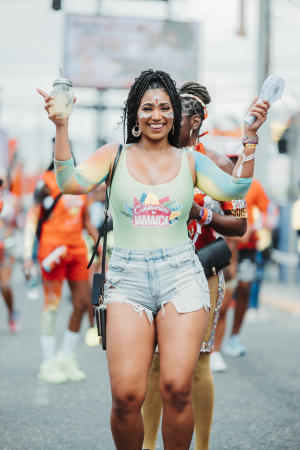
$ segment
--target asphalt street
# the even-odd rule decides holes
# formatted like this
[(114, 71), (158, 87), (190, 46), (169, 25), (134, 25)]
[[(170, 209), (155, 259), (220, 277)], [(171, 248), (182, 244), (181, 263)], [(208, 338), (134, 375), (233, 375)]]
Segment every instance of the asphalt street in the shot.
[[(26, 299), (26, 288), (21, 276), (20, 270), (17, 266), (14, 276), (14, 289), (17, 309), (20, 313), (20, 331), (15, 335), (11, 335), (8, 329), (4, 302), (0, 300), (0, 450), (114, 450), (114, 446), (110, 431), (109, 420), (111, 400), (105, 353), (98, 347), (85, 347), (83, 336), (88, 324), (86, 318), (82, 326), (82, 337), (78, 351), (80, 367), (87, 373), (87, 381), (80, 383), (69, 383), (62, 385), (49, 385), (37, 379), (37, 372), (42, 360), (39, 339), (40, 319), (42, 308), (42, 299), (34, 301)], [(268, 314), (268, 322), (255, 324), (246, 323), (242, 333), (243, 340), (248, 349), (248, 355), (238, 358), (225, 358), (230, 369), (225, 373), (215, 375), (215, 410), (210, 449), (215, 450), (258, 450), (262, 449), (269, 450), (300, 449), (300, 315), (288, 309), (278, 308), (269, 301), (263, 306)], [(66, 288), (57, 320), (58, 343), (60, 342), (71, 310)], [(276, 286), (268, 285), (268, 299), (278, 297)], [(282, 302), (290, 301), (288, 289), (281, 285)], [(164, 449), (160, 435), (156, 449)]]

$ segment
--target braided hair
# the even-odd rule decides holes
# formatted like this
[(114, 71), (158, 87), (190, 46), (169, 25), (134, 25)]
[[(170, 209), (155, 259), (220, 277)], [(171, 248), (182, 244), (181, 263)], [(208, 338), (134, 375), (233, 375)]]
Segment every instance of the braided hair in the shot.
[[(197, 97), (202, 100), (205, 105), (209, 104), (211, 102), (211, 98), (205, 86), (202, 85), (196, 82), (187, 82), (181, 86), (180, 91), (179, 89), (180, 94), (188, 94), (193, 95)], [(199, 115), (203, 121), (204, 120), (205, 112), (203, 106), (195, 99), (187, 97), (181, 97), (182, 107), (183, 113), (191, 116), (194, 115)]]
[(123, 116), (122, 116), (124, 136), (126, 135), (126, 143), (133, 143), (139, 141), (140, 137), (134, 137), (132, 133), (132, 128), (137, 124), (137, 113), (142, 98), (145, 92), (150, 89), (163, 89), (166, 91), (170, 98), (174, 113), (173, 129), (169, 132), (168, 139), (169, 143), (173, 146), (178, 147), (179, 143), (182, 110), (180, 97), (174, 81), (171, 78), (169, 74), (163, 71), (154, 71), (150, 69), (149, 70), (143, 71), (136, 79), (129, 92), (123, 111)]

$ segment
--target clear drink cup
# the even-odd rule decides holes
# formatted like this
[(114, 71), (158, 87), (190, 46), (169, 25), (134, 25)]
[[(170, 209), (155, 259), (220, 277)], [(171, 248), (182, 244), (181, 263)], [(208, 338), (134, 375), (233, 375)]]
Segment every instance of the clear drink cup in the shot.
[(49, 109), (49, 115), (56, 114), (58, 118), (65, 118), (69, 117), (73, 109), (73, 104), (74, 94), (71, 81), (67, 79), (63, 78), (59, 78), (53, 82), (53, 88), (50, 94), (54, 98), (53, 102), (54, 104)]

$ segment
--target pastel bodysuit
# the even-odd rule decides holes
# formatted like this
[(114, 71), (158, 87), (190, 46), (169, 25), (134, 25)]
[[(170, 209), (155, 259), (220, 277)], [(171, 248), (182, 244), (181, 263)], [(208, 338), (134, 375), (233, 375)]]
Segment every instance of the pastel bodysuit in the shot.
[[(127, 150), (128, 146), (124, 146), (113, 180), (110, 201), (111, 209), (114, 225), (114, 237), (116, 247), (138, 250), (155, 249), (179, 244), (188, 240), (187, 223), (194, 196), (194, 186), (187, 156), (187, 151), (182, 150), (181, 165), (179, 172), (170, 182), (157, 185), (146, 185), (135, 180), (130, 174), (127, 167)], [(82, 194), (88, 192), (107, 179), (112, 158), (102, 151), (98, 151), (89, 159), (75, 168), (73, 159), (62, 161), (55, 161), (56, 176), (58, 185), (63, 192), (73, 194)], [(195, 159), (196, 177), (196, 186), (204, 192), (218, 200), (230, 200), (236, 198), (243, 198), (251, 185), (252, 178), (238, 178), (228, 175), (206, 156), (194, 151), (190, 152)]]

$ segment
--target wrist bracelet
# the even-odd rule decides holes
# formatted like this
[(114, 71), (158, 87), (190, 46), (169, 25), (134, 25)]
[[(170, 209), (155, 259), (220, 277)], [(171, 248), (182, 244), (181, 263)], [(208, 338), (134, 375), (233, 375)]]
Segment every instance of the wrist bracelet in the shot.
[(199, 214), (200, 223), (204, 225), (207, 225), (211, 223), (212, 219), (212, 217), (213, 213), (211, 209), (209, 209), (202, 207), (202, 208)]
[(201, 209), (199, 215), (200, 223), (203, 224), (207, 217), (208, 213), (208, 212), (207, 208), (201, 207)]
[(244, 142), (244, 147), (254, 149), (256, 148), (257, 144), (251, 143), (247, 143), (249, 142), (245, 143)]
[(242, 160), (237, 170), (237, 177), (240, 177), (242, 172), (244, 162), (247, 162), (253, 160), (255, 157), (255, 152), (247, 156), (242, 152), (241, 154), (242, 158)]
[(244, 135), (242, 141), (243, 144), (247, 143), (258, 144), (259, 140), (259, 136), (255, 135), (257, 136), (248, 136)]
[(213, 213), (211, 209), (206, 210), (208, 211), (207, 217), (205, 221), (204, 220), (203, 225), (209, 225), (211, 223), (213, 215)]

